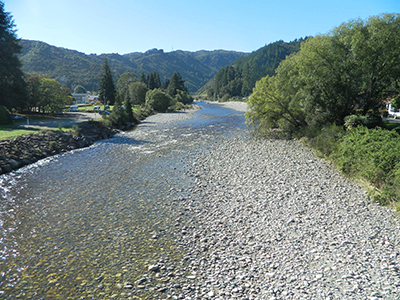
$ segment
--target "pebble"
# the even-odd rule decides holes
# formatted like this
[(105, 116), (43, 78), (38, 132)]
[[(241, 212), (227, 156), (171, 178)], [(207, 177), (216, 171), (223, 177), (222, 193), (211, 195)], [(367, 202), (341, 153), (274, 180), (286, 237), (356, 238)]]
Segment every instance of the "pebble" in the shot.
[[(183, 299), (351, 299), (400, 299), (400, 249), (394, 245), (400, 245), (400, 222), (390, 209), (370, 203), (364, 188), (345, 178), (325, 161), (317, 158), (313, 153), (294, 140), (262, 140), (240, 136), (236, 138), (227, 138), (211, 145), (209, 150), (190, 158), (191, 168), (187, 175), (193, 176), (194, 183), (184, 196), (185, 201), (174, 202), (174, 209), (181, 211), (181, 217), (176, 221), (180, 228), (177, 243), (184, 250), (187, 269), (196, 272), (181, 279)], [(171, 194), (178, 200), (183, 198), (179, 191), (171, 190)], [(391, 288), (383, 290), (383, 282)]]

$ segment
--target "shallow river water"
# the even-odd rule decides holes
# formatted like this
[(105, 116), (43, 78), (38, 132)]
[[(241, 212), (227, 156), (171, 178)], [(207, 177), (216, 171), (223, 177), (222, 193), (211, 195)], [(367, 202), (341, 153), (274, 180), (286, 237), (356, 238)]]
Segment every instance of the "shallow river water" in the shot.
[[(111, 139), (98, 142), (90, 147), (45, 159), (10, 174), (0, 177), (0, 299), (84, 299), (155, 298), (157, 285), (185, 274), (184, 251), (175, 245), (174, 238), (179, 232), (175, 228), (181, 217), (174, 211), (172, 195), (184, 195), (195, 181), (186, 174), (191, 158), (195, 153), (207, 151), (208, 145), (222, 138), (239, 135), (246, 128), (243, 113), (211, 104), (199, 103), (202, 107), (191, 119), (165, 124), (155, 124), (145, 122), (133, 131), (120, 134)], [(155, 264), (161, 266), (169, 272), (167, 277), (155, 275), (148, 267)]]

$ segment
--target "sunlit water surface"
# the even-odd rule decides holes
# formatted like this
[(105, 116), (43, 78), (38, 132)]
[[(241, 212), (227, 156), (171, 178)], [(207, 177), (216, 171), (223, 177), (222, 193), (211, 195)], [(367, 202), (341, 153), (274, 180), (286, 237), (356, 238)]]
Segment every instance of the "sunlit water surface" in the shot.
[[(224, 138), (241, 134), (245, 129), (243, 113), (211, 104), (199, 103), (202, 107), (192, 119), (163, 125), (141, 126), (133, 131), (121, 134), (111, 139), (99, 142), (90, 147), (49, 158), (10, 174), (0, 177), (0, 298), (7, 299), (105, 299), (121, 297), (128, 294), (121, 286), (127, 281), (136, 287), (129, 291), (132, 297), (155, 298), (157, 292), (146, 287), (136, 289), (137, 281), (144, 277), (149, 277), (147, 266), (159, 261), (174, 265), (180, 265), (185, 254), (182, 249), (175, 247), (174, 236), (180, 232), (175, 228), (178, 215), (174, 210), (173, 196), (184, 195), (195, 181), (186, 173), (191, 157), (196, 153), (206, 151), (210, 144)], [(180, 270), (170, 269), (176, 275), (185, 275), (185, 268)], [(163, 283), (164, 278), (156, 279), (154, 285)]]

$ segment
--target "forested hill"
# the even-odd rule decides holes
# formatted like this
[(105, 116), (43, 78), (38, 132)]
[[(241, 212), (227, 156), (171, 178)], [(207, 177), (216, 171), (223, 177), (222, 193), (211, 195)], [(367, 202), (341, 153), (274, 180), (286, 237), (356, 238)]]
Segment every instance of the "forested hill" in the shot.
[(289, 55), (300, 50), (300, 43), (306, 39), (297, 39), (291, 42), (278, 41), (267, 45), (248, 55), (236, 59), (231, 65), (221, 68), (217, 74), (201, 91), (207, 91), (208, 97), (217, 98), (240, 96), (246, 96), (250, 95), (256, 82), (267, 75), (274, 75), (279, 63)]
[(98, 87), (98, 83), (102, 70), (103, 61), (106, 57), (113, 72), (114, 80), (118, 80), (119, 76), (126, 72), (133, 72), (139, 76), (143, 70), (146, 75), (154, 71), (159, 72), (161, 80), (171, 77), (174, 71), (179, 72), (185, 81), (185, 85), (190, 92), (195, 92), (217, 74), (218, 70), (222, 67), (228, 65), (238, 58), (247, 54), (241, 52), (227, 51), (223, 50), (190, 52), (186, 51), (175, 51), (166, 53), (162, 50), (154, 49), (148, 51), (144, 53), (131, 53), (123, 55), (117, 54), (103, 54), (99, 55), (93, 54), (89, 55), (73, 50), (52, 46), (40, 41), (25, 40), (21, 40), (19, 44), (23, 47), (21, 56), (20, 56), (23, 66), (22, 70), (27, 73), (41, 73), (55, 79), (61, 83), (66, 85), (73, 90), (76, 85), (81, 85), (90, 91), (96, 91)]

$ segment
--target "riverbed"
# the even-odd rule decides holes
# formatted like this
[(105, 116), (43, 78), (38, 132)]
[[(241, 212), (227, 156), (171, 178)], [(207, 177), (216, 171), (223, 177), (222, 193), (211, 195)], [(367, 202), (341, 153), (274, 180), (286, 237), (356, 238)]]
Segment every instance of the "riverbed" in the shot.
[[(245, 129), (243, 112), (201, 102), (202, 110), (167, 114), (158, 114), (147, 119), (133, 131), (120, 134), (111, 139), (98, 142), (88, 148), (71, 152), (45, 159), (15, 172), (0, 177), (1, 191), (0, 216), (1, 241), (0, 292), (4, 299), (105, 299), (125, 296), (149, 298), (162, 297), (157, 290), (169, 282), (179, 282), (179, 278), (188, 276), (185, 267), (185, 252), (177, 248), (174, 235), (181, 234), (179, 227), (179, 212), (174, 210), (171, 192), (179, 191), (182, 196), (194, 183), (193, 177), (187, 175), (187, 163), (196, 153), (203, 152), (221, 136), (234, 135)], [(149, 266), (156, 266), (152, 272)]]
[(394, 211), (371, 202), (366, 192), (360, 185), (345, 178), (327, 162), (316, 157), (313, 152), (294, 140), (256, 140), (245, 125), (244, 112), (247, 108), (240, 103), (220, 105), (200, 102), (202, 110), (152, 116), (134, 130), (96, 143), (88, 148), (49, 158), (0, 178), (2, 190), (0, 211), (2, 248), (0, 254), (4, 263), (0, 266), (1, 281), (0, 290), (4, 299), (281, 299), (400, 299), (400, 222)]

